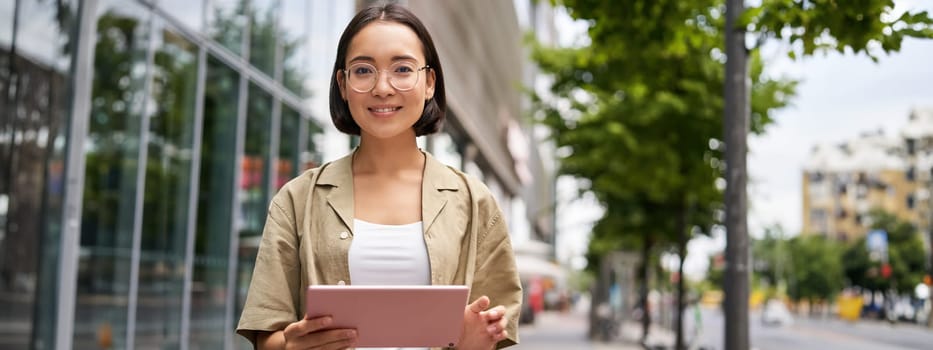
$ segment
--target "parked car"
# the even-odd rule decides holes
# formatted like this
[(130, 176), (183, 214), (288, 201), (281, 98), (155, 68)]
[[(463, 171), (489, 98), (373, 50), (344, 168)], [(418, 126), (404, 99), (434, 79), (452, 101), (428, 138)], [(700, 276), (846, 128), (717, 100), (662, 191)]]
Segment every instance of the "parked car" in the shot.
[(887, 305), (886, 313), (889, 321), (894, 322), (898, 321), (914, 323), (926, 322), (926, 310), (924, 300), (914, 298), (907, 296), (900, 296), (895, 298), (892, 303)]
[(769, 299), (765, 304), (761, 314), (761, 320), (764, 325), (771, 326), (788, 326), (792, 325), (794, 321), (791, 313), (784, 303), (779, 300), (773, 299)]

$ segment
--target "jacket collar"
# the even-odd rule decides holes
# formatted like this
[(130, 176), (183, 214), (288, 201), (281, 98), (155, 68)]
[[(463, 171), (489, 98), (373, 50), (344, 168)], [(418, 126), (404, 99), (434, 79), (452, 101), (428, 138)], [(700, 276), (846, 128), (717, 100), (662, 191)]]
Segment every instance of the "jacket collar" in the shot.
[[(458, 191), (461, 183), (460, 178), (454, 171), (438, 161), (427, 152), (422, 151), (425, 155), (425, 163), (422, 181), (422, 221), (425, 234), (447, 203), (446, 191)], [(329, 204), (341, 219), (352, 234), (354, 213), (353, 194), (352, 161), (354, 152), (322, 167), (316, 186), (328, 186), (332, 187), (326, 198)]]

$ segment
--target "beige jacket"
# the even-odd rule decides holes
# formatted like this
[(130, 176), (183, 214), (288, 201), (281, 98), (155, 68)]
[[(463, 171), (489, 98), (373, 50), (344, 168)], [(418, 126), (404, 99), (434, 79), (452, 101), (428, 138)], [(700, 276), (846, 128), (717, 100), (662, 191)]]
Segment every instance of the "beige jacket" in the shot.
[[(353, 186), (351, 168), (352, 156), (348, 156), (308, 171), (286, 184), (272, 200), (259, 249), (245, 305), (236, 332), (255, 344), (257, 331), (272, 331), (281, 330), (305, 315), (304, 287), (313, 284), (351, 284), (347, 255), (353, 236)], [(522, 298), (522, 292), (506, 223), (496, 202), (486, 186), (473, 177), (443, 165), (425, 152), (426, 159), (422, 185), (422, 219), (433, 285), (466, 285), (471, 287), (469, 302), (485, 294), (491, 299), (491, 305), (504, 305), (507, 309), (509, 339), (499, 342), (498, 349), (518, 343), (518, 322)]]

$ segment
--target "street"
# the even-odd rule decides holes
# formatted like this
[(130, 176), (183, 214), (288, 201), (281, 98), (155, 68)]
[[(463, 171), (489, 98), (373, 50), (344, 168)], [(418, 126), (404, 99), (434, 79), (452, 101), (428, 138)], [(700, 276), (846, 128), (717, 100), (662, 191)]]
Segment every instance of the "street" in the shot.
[[(933, 332), (918, 325), (903, 323), (892, 324), (878, 321), (864, 320), (852, 323), (840, 320), (831, 315), (826, 318), (795, 316), (793, 325), (781, 326), (768, 326), (762, 325), (759, 312), (752, 312), (749, 319), (751, 349), (762, 350), (792, 349), (797, 350), (832, 350), (836, 349), (865, 350), (885, 350), (930, 349), (933, 345)], [(723, 349), (723, 331), (724, 321), (722, 313), (717, 308), (703, 308), (701, 339), (699, 343), (705, 349)]]
[[(782, 349), (805, 350), (889, 350), (930, 349), (933, 345), (933, 332), (918, 325), (902, 323), (892, 324), (885, 322), (866, 320), (851, 323), (829, 316), (825, 319), (796, 316), (793, 324), (785, 326), (765, 326), (760, 321), (760, 313), (753, 311), (749, 319), (751, 350), (778, 350)], [(568, 349), (591, 350), (617, 350), (640, 349), (633, 341), (641, 331), (636, 323), (625, 324), (621, 332), (623, 338), (608, 343), (591, 342), (586, 339), (587, 319), (585, 313), (573, 312), (566, 313), (546, 312), (538, 315), (534, 325), (525, 325), (520, 328), (521, 344), (514, 348), (518, 350), (547, 350)], [(717, 308), (702, 307), (702, 328), (695, 333), (691, 317), (687, 318), (685, 328), (687, 341), (692, 349), (723, 350), (724, 322), (722, 314)], [(673, 333), (657, 331), (654, 344), (666, 343), (673, 349)], [(700, 337), (696, 343), (690, 343), (691, 335), (699, 333)]]

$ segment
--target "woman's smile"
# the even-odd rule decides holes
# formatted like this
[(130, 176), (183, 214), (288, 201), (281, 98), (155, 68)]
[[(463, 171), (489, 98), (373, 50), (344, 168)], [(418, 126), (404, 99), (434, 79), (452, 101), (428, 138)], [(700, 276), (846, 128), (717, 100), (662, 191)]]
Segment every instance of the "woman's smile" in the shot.
[(397, 112), (402, 109), (402, 106), (392, 105), (379, 105), (375, 106), (372, 106), (367, 109), (374, 115), (378, 117), (388, 117), (393, 115)]

